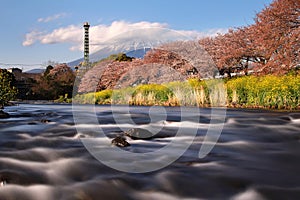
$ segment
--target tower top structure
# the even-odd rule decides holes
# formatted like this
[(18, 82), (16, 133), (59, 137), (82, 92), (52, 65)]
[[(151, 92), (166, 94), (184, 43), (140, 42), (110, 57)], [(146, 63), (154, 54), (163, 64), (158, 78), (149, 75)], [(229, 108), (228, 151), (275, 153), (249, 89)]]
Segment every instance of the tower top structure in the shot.
[(88, 22), (85, 22), (84, 24), (84, 28), (89, 28), (90, 26)]

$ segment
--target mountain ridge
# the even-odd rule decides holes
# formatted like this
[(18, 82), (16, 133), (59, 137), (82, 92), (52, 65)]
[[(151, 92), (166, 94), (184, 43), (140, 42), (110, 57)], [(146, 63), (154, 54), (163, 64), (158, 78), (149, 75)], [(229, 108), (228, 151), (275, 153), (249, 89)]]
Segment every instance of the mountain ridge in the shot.
[[(131, 50), (125, 52), (119, 51), (121, 50), (115, 51), (111, 51), (110, 49), (104, 48), (106, 49), (102, 49), (90, 55), (90, 62), (96, 62), (109, 56), (113, 54), (124, 53), (129, 57), (138, 58), (142, 59), (144, 56), (151, 48), (145, 48), (141, 49)], [(83, 57), (78, 59), (67, 63), (68, 67), (69, 65), (74, 71), (75, 66), (77, 66), (83, 61)]]

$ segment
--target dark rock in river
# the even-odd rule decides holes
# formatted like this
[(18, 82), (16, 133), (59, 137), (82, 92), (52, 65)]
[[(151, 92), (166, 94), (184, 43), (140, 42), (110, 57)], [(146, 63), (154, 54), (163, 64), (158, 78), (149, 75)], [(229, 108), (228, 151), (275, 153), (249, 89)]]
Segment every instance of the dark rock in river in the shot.
[(42, 118), (41, 123), (49, 123), (50, 121), (51, 120), (43, 119)]
[(113, 143), (111, 144), (119, 147), (126, 147), (131, 145), (126, 141), (126, 139), (120, 136), (117, 136), (117, 137), (113, 139), (111, 143)]
[(11, 116), (9, 114), (1, 110), (0, 111), (0, 119), (8, 118)]
[(124, 132), (124, 134), (132, 139), (136, 140), (137, 139), (152, 139), (154, 134), (153, 134), (149, 131), (145, 129), (135, 128), (131, 129), (127, 130), (129, 131)]

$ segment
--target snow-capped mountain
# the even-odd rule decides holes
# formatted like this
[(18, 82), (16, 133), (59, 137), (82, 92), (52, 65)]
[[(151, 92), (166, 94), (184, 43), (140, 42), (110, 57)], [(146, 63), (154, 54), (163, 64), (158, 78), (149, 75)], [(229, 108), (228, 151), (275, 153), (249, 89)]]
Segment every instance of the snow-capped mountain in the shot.
[[(90, 55), (90, 62), (95, 62), (107, 57), (110, 55), (120, 53), (125, 53), (129, 56), (133, 57), (140, 58), (150, 49), (152, 49), (161, 45), (168, 42), (183, 40), (190, 40), (191, 38), (190, 36), (176, 31), (164, 28), (165, 29), (159, 28), (145, 28), (141, 29), (133, 29), (133, 30), (121, 33), (117, 36), (111, 38), (104, 42), (97, 42), (97, 37), (95, 40), (95, 36), (91, 37), (93, 38), (90, 44), (91, 51), (96, 49), (98, 50)], [(82, 58), (68, 63), (69, 66), (73, 67), (79, 64), (84, 59)], [(160, 37), (156, 37), (159, 33)]]

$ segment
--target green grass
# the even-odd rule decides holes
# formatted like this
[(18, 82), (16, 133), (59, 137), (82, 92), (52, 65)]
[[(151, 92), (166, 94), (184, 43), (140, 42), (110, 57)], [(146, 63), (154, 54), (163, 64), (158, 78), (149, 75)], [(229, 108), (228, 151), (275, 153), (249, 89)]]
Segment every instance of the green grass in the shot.
[(283, 109), (300, 109), (300, 75), (295, 75), (277, 76), (270, 75), (261, 77), (253, 76), (247, 76), (234, 78), (226, 80), (219, 80), (215, 79), (211, 80), (201, 81), (197, 79), (193, 79), (183, 82), (173, 82), (160, 85), (156, 84), (139, 85), (139, 86), (115, 90), (105, 90), (98, 92), (79, 95), (74, 98), (78, 103), (99, 104), (119, 104), (142, 105), (184, 106), (197, 106), (201, 107), (220, 106), (254, 108)]

